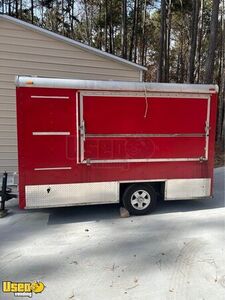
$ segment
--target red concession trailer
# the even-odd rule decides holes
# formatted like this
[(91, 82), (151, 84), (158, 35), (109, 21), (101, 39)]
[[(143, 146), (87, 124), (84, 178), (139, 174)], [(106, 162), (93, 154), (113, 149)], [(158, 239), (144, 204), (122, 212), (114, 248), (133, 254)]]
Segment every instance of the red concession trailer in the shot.
[(196, 85), (103, 81), (76, 80), (29, 77), (17, 77), (17, 111), (19, 167), (19, 202), (21, 208), (29, 208), (52, 207), (123, 202), (124, 206), (133, 214), (143, 214), (154, 210), (159, 193), (165, 200), (194, 199), (212, 196), (216, 115), (217, 85)]

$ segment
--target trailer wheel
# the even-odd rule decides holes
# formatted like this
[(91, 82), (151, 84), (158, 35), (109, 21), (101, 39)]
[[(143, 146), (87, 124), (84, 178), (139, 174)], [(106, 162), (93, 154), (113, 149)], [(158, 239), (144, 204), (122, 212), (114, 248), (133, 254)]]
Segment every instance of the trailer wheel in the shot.
[(124, 207), (131, 213), (129, 214), (138, 215), (142, 215), (147, 214), (151, 212), (155, 209), (157, 201), (157, 197), (156, 193), (154, 189), (151, 185), (145, 184), (133, 184), (126, 189), (123, 195), (122, 200)]

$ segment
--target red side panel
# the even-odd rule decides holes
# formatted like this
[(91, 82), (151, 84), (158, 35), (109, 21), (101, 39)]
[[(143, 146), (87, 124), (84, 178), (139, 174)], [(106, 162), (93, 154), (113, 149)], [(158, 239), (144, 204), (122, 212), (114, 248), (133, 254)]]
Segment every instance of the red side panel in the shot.
[[(211, 95), (210, 114), (210, 127), (208, 161), (203, 162), (195, 161), (168, 162), (108, 163), (93, 164), (89, 165), (78, 163), (78, 156), (79, 120), (80, 116), (77, 110), (76, 99), (77, 91), (69, 89), (43, 88), (28, 88), (22, 87), (17, 89), (18, 152), (19, 158), (19, 179), (20, 207), (26, 207), (25, 194), (26, 185), (58, 184), (69, 183), (138, 180), (189, 178), (212, 178), (213, 172), (213, 163), (216, 116), (216, 94)], [(145, 98), (128, 97), (124, 98), (114, 97), (110, 98), (85, 96), (83, 109), (86, 126), (86, 134), (175, 134), (204, 134), (207, 108), (207, 99), (182, 99), (148, 98), (147, 103)], [(200, 136), (196, 137), (154, 137), (142, 138), (138, 137), (128, 138), (115, 138), (87, 137), (84, 146), (85, 150), (84, 155), (95, 159), (123, 158), (166, 158), (199, 157), (204, 155), (205, 138)], [(64, 133), (57, 135), (51, 135), (50, 133)]]
[[(37, 182), (34, 178), (39, 171), (34, 169), (44, 168), (67, 167), (71, 167), (71, 158), (76, 157), (76, 138), (75, 133), (76, 129), (75, 108), (75, 91), (66, 89), (49, 89), (17, 88), (17, 106), (18, 136), (19, 170), (20, 206), (25, 207), (25, 200), (23, 196), (24, 192), (24, 185)], [(43, 173), (38, 175), (45, 177), (38, 182), (46, 181), (54, 183), (54, 172), (49, 174)], [(49, 132), (60, 133), (70, 133), (70, 135), (39, 135), (37, 134)]]
[(145, 99), (145, 97), (120, 97), (84, 96), (84, 119), (86, 123), (86, 132), (92, 134), (114, 134), (118, 133), (122, 134), (137, 133), (163, 134), (172, 133), (205, 133), (205, 125), (207, 110), (207, 99), (175, 98), (151, 98)]
[[(207, 109), (208, 101), (207, 97), (202, 99), (196, 98), (160, 98), (97, 96), (83, 96), (83, 112), (87, 136), (84, 143), (85, 151), (84, 158), (96, 160), (117, 159), (139, 159), (150, 158), (154, 159), (165, 158), (195, 158), (204, 157), (205, 153), (205, 129), (207, 117)], [(106, 138), (98, 137), (98, 135), (106, 135), (129, 134), (135, 135), (142, 134), (149, 134), (153, 137), (144, 137), (132, 136), (120, 138), (110, 137)], [(190, 135), (190, 137), (183, 137), (186, 135)]]
[(86, 138), (85, 145), (85, 158), (96, 160), (119, 159), (141, 159), (148, 158), (146, 159), (173, 158), (198, 158), (205, 155), (205, 138), (203, 137), (162, 137), (157, 137), (155, 138)]

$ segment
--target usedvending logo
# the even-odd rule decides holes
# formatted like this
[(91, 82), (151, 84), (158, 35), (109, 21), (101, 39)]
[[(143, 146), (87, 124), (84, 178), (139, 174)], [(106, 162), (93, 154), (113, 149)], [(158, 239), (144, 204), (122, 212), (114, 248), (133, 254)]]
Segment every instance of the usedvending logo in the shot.
[(14, 293), (14, 296), (17, 297), (27, 297), (32, 298), (34, 292), (36, 294), (42, 293), (45, 288), (45, 287), (44, 283), (39, 281), (40, 282), (34, 281), (36, 282), (19, 282), (3, 281), (2, 284), (2, 289), (3, 293)]

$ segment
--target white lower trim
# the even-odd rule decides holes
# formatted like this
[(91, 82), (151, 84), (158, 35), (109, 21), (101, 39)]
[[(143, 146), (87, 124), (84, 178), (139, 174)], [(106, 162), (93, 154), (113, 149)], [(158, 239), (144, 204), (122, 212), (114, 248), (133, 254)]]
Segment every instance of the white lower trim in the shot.
[(53, 207), (65, 206), (86, 205), (96, 204), (111, 203), (115, 203), (119, 202), (119, 182), (95, 182), (93, 183), (84, 183), (62, 184), (36, 185), (29, 185), (25, 186), (26, 204), (26, 208)]
[(205, 197), (209, 197), (211, 194), (211, 179), (209, 178), (200, 178), (198, 179), (171, 179), (166, 181), (165, 184), (165, 200), (173, 200), (188, 199), (192, 199)]
[(161, 179), (139, 180), (128, 180), (124, 181), (102, 182), (82, 183), (60, 184), (38, 185), (28, 185), (25, 187), (26, 203), (26, 208), (57, 207), (67, 206), (86, 205), (98, 204), (117, 203), (119, 202), (119, 192), (120, 184), (123, 183), (154, 182), (165, 182), (165, 200), (171, 200), (194, 199), (208, 197), (211, 195), (211, 178), (196, 178), (194, 179)]

